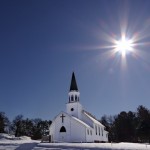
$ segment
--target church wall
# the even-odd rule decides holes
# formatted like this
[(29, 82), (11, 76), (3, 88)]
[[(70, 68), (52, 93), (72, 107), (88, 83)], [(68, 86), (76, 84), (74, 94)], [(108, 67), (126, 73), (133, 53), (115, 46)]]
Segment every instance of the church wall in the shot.
[(90, 140), (94, 141), (92, 142), (97, 141), (101, 141), (99, 142), (103, 141), (107, 142), (108, 141), (108, 137), (106, 137), (107, 132), (103, 129), (105, 128), (99, 124), (94, 123), (92, 120), (83, 113), (82, 117), (82, 121), (83, 121), (88, 124), (88, 125), (92, 127), (92, 140), (90, 137)]
[(55, 123), (52, 123), (49, 129), (49, 134), (51, 137), (51, 141), (52, 143), (54, 138), (55, 134), (54, 136), (55, 127)]
[[(62, 121), (62, 117), (61, 119), (62, 113), (60, 113), (53, 122), (52, 125), (51, 127), (50, 125), (50, 135), (52, 136), (52, 140), (54, 140), (51, 142), (69, 142), (70, 140), (70, 117), (64, 113), (62, 114), (65, 116), (63, 120), (63, 123)], [(60, 130), (62, 126), (66, 129), (66, 132), (60, 132)]]
[(87, 128), (86, 131), (86, 142), (94, 142), (93, 137), (93, 129), (91, 128)]
[(103, 141), (108, 142), (108, 132), (106, 131), (104, 131)]
[(93, 137), (95, 142), (107, 142), (108, 141), (108, 137), (106, 137), (107, 131), (104, 130), (104, 127), (101, 126), (97, 124), (94, 124), (94, 133)]
[[(93, 125), (92, 125), (94, 128), (87, 127), (82, 124), (76, 120), (75, 120), (65, 113), (62, 112), (57, 116), (50, 127), (50, 134), (53, 141), (54, 142), (94, 142), (103, 141), (107, 142), (108, 141), (108, 137), (106, 137), (107, 131), (104, 130), (104, 127), (101, 126), (97, 124), (93, 123)], [(60, 133), (60, 129), (63, 125), (64, 126), (66, 130), (66, 133)], [(62, 113), (65, 116), (62, 123), (62, 117), (61, 119)]]
[(86, 142), (86, 127), (77, 121), (73, 119), (71, 121), (71, 141), (74, 142)]
[(102, 129), (101, 131), (102, 128), (98, 125), (94, 123), (94, 140), (95, 142), (99, 141), (103, 141), (102, 138)]

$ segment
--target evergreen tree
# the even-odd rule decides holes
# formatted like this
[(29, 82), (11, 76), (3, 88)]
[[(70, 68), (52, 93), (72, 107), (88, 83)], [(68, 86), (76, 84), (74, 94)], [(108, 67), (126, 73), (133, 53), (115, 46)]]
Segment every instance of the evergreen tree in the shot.
[(41, 126), (41, 122), (42, 120), (38, 118), (33, 120), (32, 119), (33, 125), (33, 132), (32, 139), (38, 140), (36, 139), (41, 139), (42, 135)]
[(10, 124), (9, 120), (5, 114), (4, 112), (0, 112), (0, 133), (8, 133), (9, 132), (8, 129), (9, 131), (9, 126)]
[(12, 130), (13, 130), (16, 137), (22, 136), (24, 131), (23, 126), (23, 115), (20, 115), (16, 116), (12, 123)]
[(137, 115), (138, 121), (137, 132), (138, 140), (141, 142), (150, 142), (150, 111), (148, 109), (141, 105), (141, 107), (140, 105), (137, 109)]
[(122, 112), (118, 115), (113, 118), (115, 118), (113, 123), (110, 129), (111, 133), (110, 131), (112, 141), (119, 142), (135, 142), (136, 140), (135, 132), (136, 126), (136, 118), (135, 113), (131, 112), (131, 111), (127, 113), (127, 112), (124, 111)]
[(41, 139), (43, 137), (41, 136), (47, 134), (48, 129), (49, 131), (49, 126), (51, 123), (51, 121), (46, 121), (48, 120), (42, 121), (42, 120), (38, 118), (38, 119), (31, 120), (33, 121), (33, 132), (32, 139), (36, 139), (34, 140), (39, 139)]
[(108, 135), (108, 139), (111, 143), (111, 141), (115, 141), (114, 132), (113, 131), (113, 127), (114, 117), (112, 116), (108, 116), (104, 115), (103, 117), (102, 115), (100, 122), (106, 127), (106, 131), (110, 132), (109, 133)]
[(33, 124), (32, 120), (31, 120), (27, 118), (28, 119), (23, 120), (23, 124), (22, 122), (23, 125), (24, 135), (31, 137), (33, 134)]

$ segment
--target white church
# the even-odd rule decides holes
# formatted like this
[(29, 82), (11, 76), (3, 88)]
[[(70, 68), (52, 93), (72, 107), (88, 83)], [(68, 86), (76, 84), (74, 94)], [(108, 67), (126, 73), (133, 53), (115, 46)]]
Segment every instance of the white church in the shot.
[(50, 141), (51, 142), (108, 142), (108, 133), (105, 129), (105, 126), (101, 124), (98, 120), (89, 113), (83, 109), (82, 105), (80, 103), (80, 98), (79, 100), (80, 94), (80, 93), (78, 89), (74, 73), (73, 72), (72, 76), (69, 94), (69, 99), (66, 105), (66, 112), (60, 112), (54, 119), (49, 129)]

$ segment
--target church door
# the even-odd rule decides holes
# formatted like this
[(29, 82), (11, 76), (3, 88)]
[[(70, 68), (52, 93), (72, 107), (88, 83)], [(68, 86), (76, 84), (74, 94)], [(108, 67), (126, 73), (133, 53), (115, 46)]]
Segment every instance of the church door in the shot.
[(60, 142), (67, 142), (67, 131), (65, 127), (63, 125), (60, 129), (60, 131), (59, 138)]

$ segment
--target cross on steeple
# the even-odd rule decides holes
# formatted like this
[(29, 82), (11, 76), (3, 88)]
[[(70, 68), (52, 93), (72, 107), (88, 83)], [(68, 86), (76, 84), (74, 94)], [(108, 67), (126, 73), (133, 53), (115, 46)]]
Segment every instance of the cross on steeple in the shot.
[(66, 117), (62, 114), (63, 115), (59, 117), (62, 118), (62, 124), (64, 121), (64, 117)]

